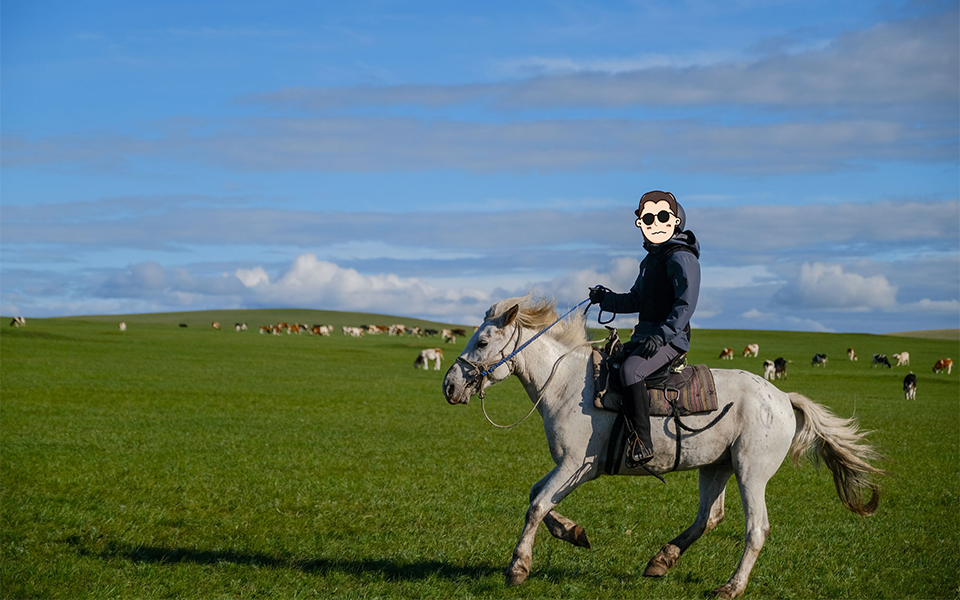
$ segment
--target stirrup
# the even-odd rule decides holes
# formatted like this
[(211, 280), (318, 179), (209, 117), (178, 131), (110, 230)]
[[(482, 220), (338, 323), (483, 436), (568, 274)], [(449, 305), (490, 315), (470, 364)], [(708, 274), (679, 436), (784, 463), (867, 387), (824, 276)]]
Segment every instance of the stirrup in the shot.
[(627, 450), (625, 458), (625, 466), (630, 469), (634, 469), (642, 466), (646, 463), (653, 459), (654, 455), (653, 451), (645, 446), (636, 433), (631, 433), (627, 441)]

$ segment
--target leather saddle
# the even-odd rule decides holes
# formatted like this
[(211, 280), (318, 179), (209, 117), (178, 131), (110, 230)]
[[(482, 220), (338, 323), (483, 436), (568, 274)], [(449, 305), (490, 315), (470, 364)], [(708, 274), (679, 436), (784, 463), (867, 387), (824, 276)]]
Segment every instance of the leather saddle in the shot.
[[(661, 416), (697, 414), (717, 410), (716, 394), (712, 375), (705, 365), (687, 366), (686, 353), (682, 354), (653, 373), (645, 380), (650, 399), (650, 414)], [(623, 362), (637, 345), (631, 343), (621, 344), (616, 328), (607, 326), (609, 334), (603, 349), (593, 349), (594, 385), (594, 403), (597, 408), (619, 412), (624, 391), (620, 371)]]

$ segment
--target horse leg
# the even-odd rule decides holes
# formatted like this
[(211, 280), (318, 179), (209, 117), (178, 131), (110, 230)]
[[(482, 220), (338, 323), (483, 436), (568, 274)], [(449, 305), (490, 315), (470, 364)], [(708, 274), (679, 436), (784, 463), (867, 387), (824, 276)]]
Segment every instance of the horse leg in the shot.
[(699, 490), (700, 500), (697, 516), (693, 524), (682, 533), (667, 544), (650, 560), (643, 574), (648, 577), (659, 577), (665, 575), (676, 563), (683, 552), (705, 533), (716, 527), (724, 518), (725, 485), (734, 471), (728, 466), (707, 466), (699, 469)]
[[(556, 538), (568, 542), (575, 546), (591, 549), (591, 545), (583, 527), (562, 515), (555, 510), (551, 510), (544, 517), (543, 521), (549, 532)], [(550, 474), (549, 474), (533, 485), (531, 489), (529, 499), (531, 503), (542, 488)]]
[(532, 551), (536, 532), (541, 522), (561, 500), (586, 479), (587, 465), (579, 469), (565, 469), (560, 464), (538, 483), (540, 489), (534, 494), (527, 512), (522, 533), (514, 551), (512, 560), (506, 572), (506, 584), (511, 585), (519, 585), (527, 579), (532, 562)]
[(745, 549), (738, 568), (727, 583), (713, 591), (718, 597), (727, 599), (734, 598), (743, 593), (754, 565), (769, 533), (769, 522), (765, 499), (765, 488), (768, 481), (775, 471), (766, 474), (762, 468), (743, 474), (738, 473), (738, 484), (745, 516)]

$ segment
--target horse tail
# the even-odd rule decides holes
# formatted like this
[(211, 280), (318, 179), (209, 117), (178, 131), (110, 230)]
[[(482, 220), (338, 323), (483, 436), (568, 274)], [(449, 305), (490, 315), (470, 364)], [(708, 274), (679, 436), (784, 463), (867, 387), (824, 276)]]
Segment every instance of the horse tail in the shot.
[[(860, 431), (856, 418), (844, 419), (835, 415), (823, 406), (797, 393), (790, 393), (789, 398), (797, 414), (797, 428), (793, 439), (791, 456), (795, 465), (806, 454), (817, 467), (822, 461), (831, 470), (838, 495), (842, 503), (850, 510), (861, 515), (872, 515), (878, 507), (880, 491), (878, 485), (871, 480), (871, 476), (884, 475), (884, 471), (871, 465), (869, 461), (882, 458), (872, 446), (860, 441), (870, 432)], [(873, 495), (868, 503), (863, 502), (867, 490)]]

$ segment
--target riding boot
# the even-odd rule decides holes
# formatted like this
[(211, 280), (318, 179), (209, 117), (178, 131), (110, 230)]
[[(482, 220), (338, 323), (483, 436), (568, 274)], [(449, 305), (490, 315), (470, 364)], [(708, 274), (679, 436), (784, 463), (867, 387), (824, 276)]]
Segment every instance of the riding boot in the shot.
[(626, 423), (630, 433), (627, 440), (627, 452), (625, 462), (627, 468), (636, 468), (652, 459), (654, 457), (650, 432), (649, 405), (649, 398), (645, 383), (641, 381), (626, 387), (623, 402), (623, 410)]

